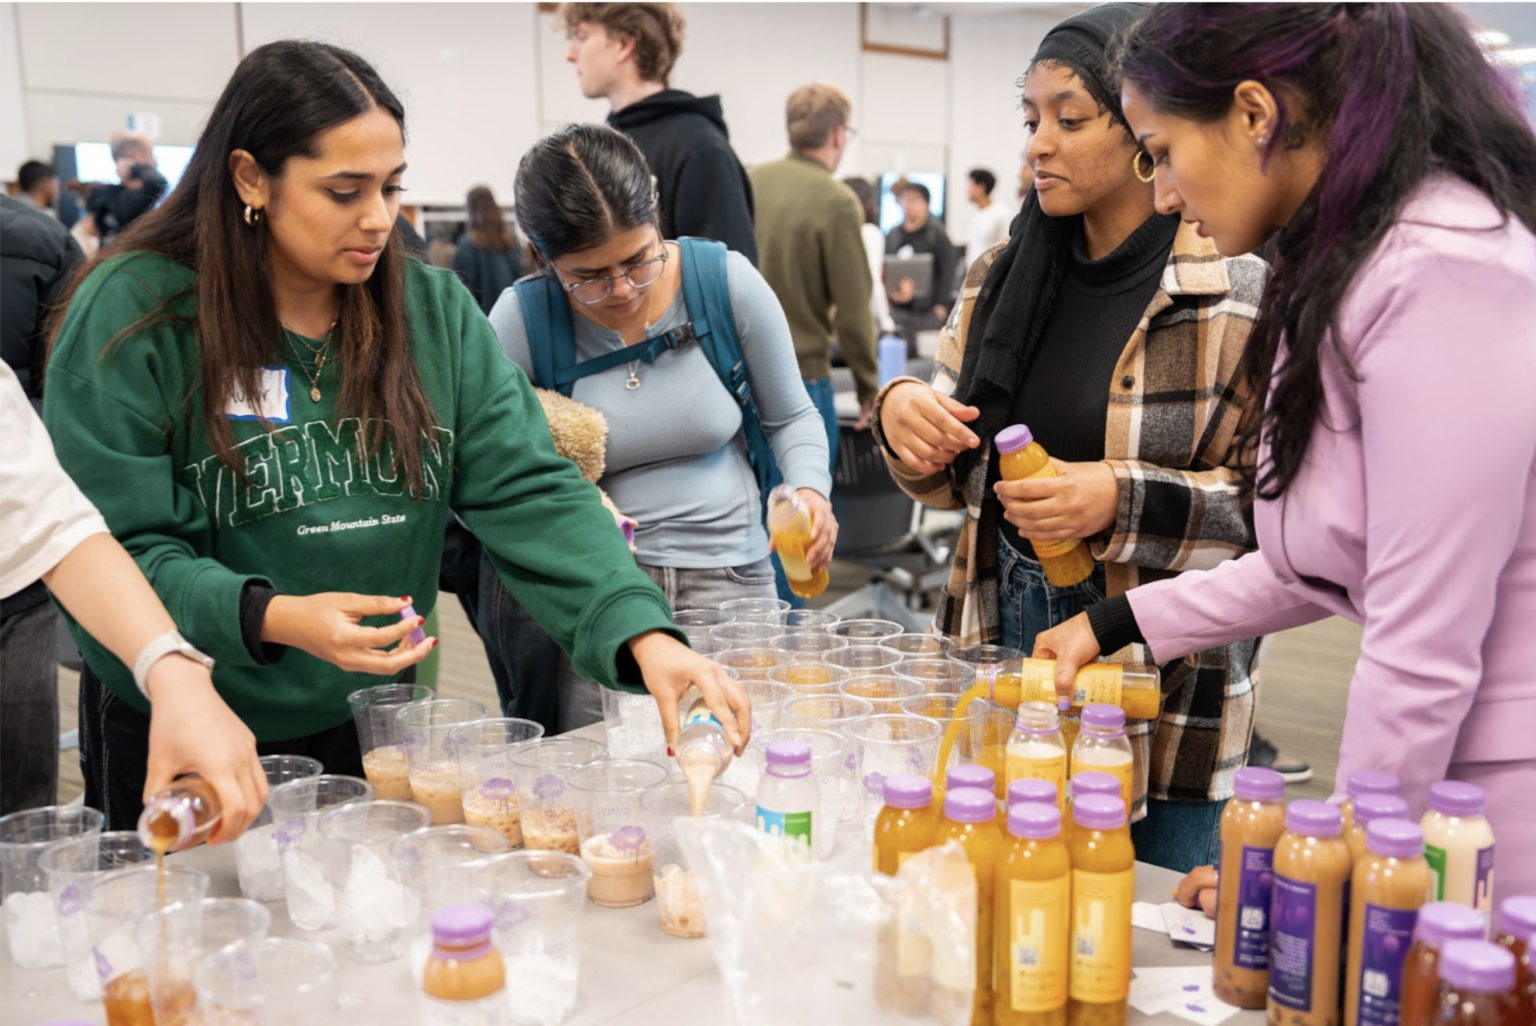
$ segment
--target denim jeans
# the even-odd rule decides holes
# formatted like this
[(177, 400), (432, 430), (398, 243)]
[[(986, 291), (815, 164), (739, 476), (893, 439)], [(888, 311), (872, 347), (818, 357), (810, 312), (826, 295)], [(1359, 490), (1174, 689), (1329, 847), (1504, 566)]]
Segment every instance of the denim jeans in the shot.
[(50, 600), (46, 600), (5, 618), (0, 624), (0, 649), (3, 653), (3, 670), (0, 674), (0, 815), (54, 804), (58, 777), (58, 680), (56, 666), (58, 612)]
[(1148, 798), (1146, 817), (1131, 826), (1132, 839), (1138, 860), (1186, 874), (1196, 867), (1215, 863), (1219, 840), (1219, 823), (1227, 800), (1208, 802), (1179, 802)]
[(1020, 650), (1027, 656), (1032, 653), (1036, 635), (1065, 621), (1105, 598), (1105, 573), (1103, 564), (1097, 564), (1092, 574), (1078, 585), (1059, 589), (1046, 580), (1042, 566), (1032, 555), (1019, 550), (1001, 530), (998, 539), (1000, 644)]

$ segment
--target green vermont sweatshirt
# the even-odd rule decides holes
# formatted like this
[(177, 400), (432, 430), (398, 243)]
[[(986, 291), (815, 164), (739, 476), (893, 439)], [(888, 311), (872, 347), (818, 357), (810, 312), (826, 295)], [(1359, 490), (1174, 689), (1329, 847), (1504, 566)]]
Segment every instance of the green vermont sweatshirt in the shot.
[[(593, 485), (556, 452), (543, 412), (524, 373), (504, 356), (487, 320), (452, 272), (408, 261), (407, 306), (411, 345), (437, 423), (425, 444), (426, 495), (415, 500), (386, 452), (365, 456), (363, 424), (335, 408), (340, 377), (328, 361), (319, 379), (320, 402), (310, 401), (311, 383), (291, 350), (262, 372), (269, 430), (252, 416), (252, 403), (237, 395), (228, 411), (249, 486), (213, 455), (202, 421), (198, 379), (195, 278), (189, 268), (153, 254), (130, 253), (104, 262), (82, 284), (71, 304), (48, 367), (44, 417), (61, 461), (141, 567), (186, 638), (216, 659), (214, 681), (222, 696), (263, 742), (305, 736), (348, 720), (347, 694), (385, 679), (346, 671), (290, 647), (275, 664), (261, 666), (243, 641), (238, 604), (247, 581), (263, 582), (293, 596), (330, 591), (412, 597), (423, 616), (434, 605), (446, 517), (453, 508), (482, 542), (510, 591), (572, 656), (576, 671), (609, 687), (644, 691), (625, 640), (650, 629), (672, 629), (666, 598), (635, 562)], [(71, 623), (86, 660), (118, 698), (147, 712), (128, 668)], [(158, 319), (111, 348), (108, 342), (168, 299), (175, 319)]]

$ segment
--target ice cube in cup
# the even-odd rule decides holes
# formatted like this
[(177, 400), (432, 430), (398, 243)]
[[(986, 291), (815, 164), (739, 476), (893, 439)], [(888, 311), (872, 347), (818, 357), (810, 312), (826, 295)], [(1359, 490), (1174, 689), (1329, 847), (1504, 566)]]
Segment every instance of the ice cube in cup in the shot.
[(44, 851), (54, 842), (102, 832), (106, 817), (99, 811), (85, 807), (50, 806), (20, 811), (0, 818), (0, 898), (3, 902), (4, 921), (12, 960), (21, 969), (36, 970), (63, 966), (64, 954), (55, 901), (39, 861)]

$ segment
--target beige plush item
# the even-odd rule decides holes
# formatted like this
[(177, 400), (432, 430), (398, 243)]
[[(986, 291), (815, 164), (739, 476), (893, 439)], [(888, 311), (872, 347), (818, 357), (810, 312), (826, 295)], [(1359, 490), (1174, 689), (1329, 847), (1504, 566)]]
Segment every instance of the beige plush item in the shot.
[[(535, 389), (544, 410), (558, 454), (575, 462), (585, 480), (596, 483), (605, 472), (608, 429), (605, 417), (600, 411), (568, 398), (556, 391)], [(601, 500), (620, 525), (627, 519), (600, 487)]]

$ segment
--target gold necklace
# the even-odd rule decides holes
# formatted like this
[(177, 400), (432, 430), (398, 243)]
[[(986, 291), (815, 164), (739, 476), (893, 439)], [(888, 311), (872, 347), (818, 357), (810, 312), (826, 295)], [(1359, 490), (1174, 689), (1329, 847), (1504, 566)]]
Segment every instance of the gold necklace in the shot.
[[(299, 366), (311, 384), (310, 397), (313, 403), (318, 403), (322, 397), (318, 385), (318, 380), (325, 364), (333, 336), (336, 323), (334, 319), (320, 346), (312, 348), (302, 336), (289, 329), (284, 328), (290, 345), (298, 359)], [(315, 372), (311, 374), (298, 350), (300, 346), (315, 359)]]

